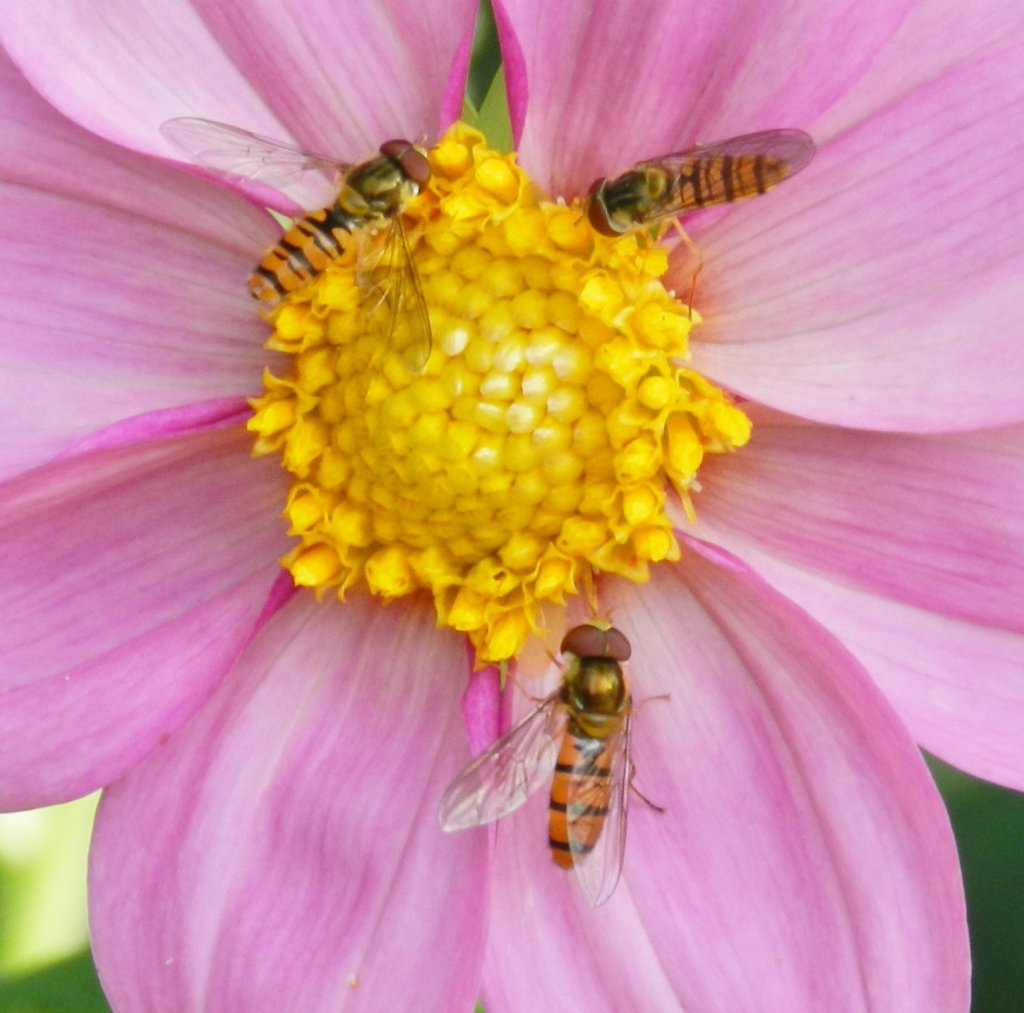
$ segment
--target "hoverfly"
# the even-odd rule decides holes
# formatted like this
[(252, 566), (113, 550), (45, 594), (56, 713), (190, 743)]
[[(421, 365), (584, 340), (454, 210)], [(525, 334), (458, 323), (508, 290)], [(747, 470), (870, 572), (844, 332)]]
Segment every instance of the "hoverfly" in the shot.
[(573, 868), (587, 902), (596, 907), (610, 898), (621, 874), (627, 826), (627, 804), (634, 770), (630, 750), (632, 703), (622, 666), (632, 653), (629, 641), (617, 628), (593, 622), (571, 628), (562, 640), (560, 651), (571, 656), (560, 687), (477, 757), (453, 781), (441, 801), (437, 815), (442, 830), (455, 831), (489, 823), (519, 808), (554, 770), (549, 803), (549, 844), (554, 862), (564, 868)]
[(381, 145), (377, 156), (353, 165), (304, 151), (294, 146), (230, 125), (200, 118), (182, 117), (165, 121), (160, 130), (195, 162), (229, 179), (258, 182), (281, 189), (301, 179), (332, 180), (333, 202), (294, 220), (276, 245), (264, 254), (248, 281), (253, 296), (268, 308), (315, 279), (343, 251), (344, 234), (355, 236), (358, 243), (357, 278), (365, 296), (377, 299), (370, 316), (385, 308), (388, 318), (379, 326), (390, 343), (402, 324), (401, 351), (406, 365), (418, 373), (426, 363), (431, 343), (429, 315), (402, 221), (402, 209), (431, 179), (425, 151), (408, 141), (390, 140)]
[(724, 141), (701, 144), (687, 150), (638, 164), (618, 177), (597, 179), (591, 186), (586, 197), (587, 216), (593, 228), (603, 235), (612, 236), (653, 227), (671, 218), (680, 236), (697, 260), (697, 267), (691, 283), (690, 300), (691, 307), (697, 277), (704, 263), (699, 251), (679, 225), (678, 218), (694, 210), (739, 201), (765, 193), (804, 168), (812, 158), (815, 148), (812, 138), (802, 130), (778, 129), (739, 136)]

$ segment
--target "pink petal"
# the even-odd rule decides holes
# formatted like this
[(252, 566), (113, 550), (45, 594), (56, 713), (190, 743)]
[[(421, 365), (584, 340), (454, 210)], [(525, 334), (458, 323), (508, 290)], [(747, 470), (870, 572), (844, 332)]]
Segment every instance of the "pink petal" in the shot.
[(4, 45), (38, 89), (57, 107), (90, 130), (139, 150), (176, 156), (156, 131), (161, 122), (176, 116), (195, 115), (231, 123), (350, 160), (366, 156), (388, 137), (436, 133), (451, 73), (466, 70), (458, 51), (472, 28), (476, 4), (468, 0), (426, 10), (396, 0), (366, 4), (311, 0), (302, 4), (206, 2), (170, 5), (144, 0), (111, 14), (103, 4), (45, 0), (28, 12), (10, 11), (3, 28)]
[(499, 824), (492, 909), (494, 913), (484, 995), (489, 1010), (542, 1009), (564, 991), (569, 966), (573, 1007), (591, 1010), (656, 1009), (730, 1010), (757, 1009), (796, 1011), (912, 1010), (963, 1011), (968, 1005), (969, 961), (965, 914), (956, 851), (942, 804), (918, 752), (884, 699), (838, 642), (729, 555), (692, 541), (679, 567), (662, 567), (643, 589), (617, 584), (601, 601), (633, 643), (630, 669), (639, 709), (633, 725), (638, 789), (667, 810), (659, 814), (634, 796), (623, 883), (605, 908), (588, 910), (572, 880), (545, 855), (543, 800)]
[(91, 862), (92, 935), (99, 971), (112, 1006), (132, 1010), (303, 1010), (470, 1009), (477, 991), (482, 942), (484, 851), (472, 837), (443, 835), (434, 821), (436, 802), (460, 760), (452, 742), (462, 737), (457, 688), (466, 653), (456, 635), (436, 632), (432, 610), (425, 605), (384, 607), (365, 597), (319, 605), (303, 594), (269, 623), (201, 715), (124, 781), (107, 790), (100, 808)]
[[(887, 44), (865, 68), (863, 75), (844, 92), (819, 121), (822, 130), (831, 136), (869, 117), (892, 102), (894, 96), (905, 94), (914, 86), (933, 80), (975, 55), (1012, 41), (1024, 27), (1024, 8), (997, 0), (978, 0), (967, 7), (958, 0), (917, 0), (905, 8), (905, 13)], [(863, 15), (869, 12), (866, 4), (857, 7)], [(877, 6), (883, 9), (887, 6), (879, 0)]]
[(434, 137), (442, 126), (441, 113), (453, 70), (461, 68), (460, 87), (464, 87), (465, 57), (457, 58), (472, 30), (477, 4), (471, 0), (411, 5), (403, 0), (378, 0), (372, 4), (331, 0), (311, 0), (295, 6), (246, 0), (198, 0), (201, 15), (229, 57), (258, 88), (268, 106), (300, 142), (351, 155), (373, 152), (386, 137)]
[(232, 63), (193, 2), (169, 4), (146, 0), (119, 6), (116, 11), (101, 2), (72, 2), (68, 0), (41, 0), (35, 7), (13, 7), (5, 12), (0, 37), (11, 56), (35, 86), (54, 106), (93, 132), (137, 150), (160, 152), (164, 144), (156, 129), (165, 119), (189, 113), (211, 116), (283, 136), (287, 135), (275, 122), (258, 91)]
[(1006, 630), (957, 620), (846, 586), (743, 546), (738, 549), (758, 572), (832, 631), (864, 664), (920, 746), (976, 776), (1024, 791), (1024, 764), (1019, 733), (1024, 724), (1024, 637)]
[(503, 698), (500, 692), (500, 671), (492, 665), (471, 674), (469, 683), (462, 697), (462, 714), (470, 751), (475, 756), (502, 734), (500, 719)]
[[(142, 412), (231, 394), (237, 396), (258, 392), (265, 355), (261, 350), (263, 325), (253, 310), (244, 282), (252, 261), (226, 255), (205, 240), (131, 217), (40, 192), (0, 187), (12, 238), (1, 247), (0, 271), (12, 287), (0, 333), (0, 350), (9, 376), (20, 377), (20, 384), (7, 383), (1, 404), (9, 425), (3, 465), (8, 475), (50, 457), (90, 431)], [(54, 252), (47, 239), (59, 235), (59, 285), (53, 277)]]
[(252, 633), (279, 570), (275, 559), (285, 547), (279, 515), (284, 492), (272, 461), (251, 461), (245, 432), (236, 428), (92, 453), (56, 463), (5, 484), (0, 501), (0, 539), (6, 548), (0, 563), (3, 668), (0, 681), (0, 809), (40, 806), (86, 793), (122, 775), (187, 719), (216, 687)]
[(0, 185), (8, 228), (0, 257), (6, 308), (0, 331), (0, 349), (8, 374), (21, 382), (5, 384), (0, 406), (8, 423), (2, 471), (8, 476), (49, 458), (96, 429), (151, 410), (258, 391), (265, 355), (261, 348), (266, 328), (252, 308), (245, 280), (260, 250), (272, 242), (273, 232), (262, 215), (228, 193), (113, 147), (69, 123), (38, 98), (6, 61), (0, 60), (0, 127), (6, 140), (0, 152)]
[(134, 416), (92, 433), (71, 445), (61, 457), (71, 457), (90, 452), (186, 435), (245, 424), (253, 411), (246, 400), (226, 398), (208, 401)]
[[(104, 141), (64, 117), (40, 97), (0, 49), (0, 125), (5, 143), (0, 147), (0, 180), (48, 195), (57, 195), (105, 210), (119, 213), (202, 238), (222, 251), (249, 259), (273, 242), (280, 230), (269, 217), (223, 188), (215, 188), (188, 175)], [(62, 250), (57, 241), (64, 239), (63, 232), (52, 239), (55, 250)]]
[[(1003, 424), (1024, 418), (1024, 366), (1016, 321), (1024, 307), (1024, 235), (1016, 225), (1024, 214), (1018, 150), (1011, 127), (1024, 119), (1024, 29), (1016, 28), (921, 82), (912, 73), (878, 110), (834, 135), (811, 128), (821, 147), (810, 167), (774, 194), (735, 209), (699, 238), (706, 265), (697, 302), (706, 322), (694, 343), (694, 366), (744, 395), (794, 414), (861, 428), (937, 431)], [(689, 283), (690, 270), (684, 269), (678, 283)]]
[(553, 194), (582, 194), (594, 178), (619, 171), (635, 162), (687, 148), (698, 140), (712, 141), (756, 129), (809, 124), (857, 79), (902, 19), (907, 2), (874, 5), (868, 17), (860, 6), (839, 2), (793, 5), (771, 0), (755, 4), (699, 4), (686, 0), (596, 5), (588, 0), (548, 3), (543, 0), (502, 0), (495, 4), (504, 50), (513, 56), (509, 85), (514, 122), (523, 120), (520, 146), (523, 162)]
[(1024, 632), (1024, 614), (1020, 607), (1024, 589), (1024, 427), (952, 436), (889, 435), (828, 428), (783, 420), (758, 426), (747, 451), (711, 462), (701, 473), (702, 491), (696, 502), (699, 516), (720, 529), (733, 530), (744, 540), (807, 569), (827, 573), (833, 580), (955, 618)]
[(922, 745), (975, 774), (1024, 788), (1024, 758), (1020, 746), (1020, 729), (1024, 724), (1024, 621), (1019, 604), (1024, 596), (1024, 430), (1017, 428), (946, 437), (898, 436), (831, 430), (782, 421), (756, 426), (750, 451), (713, 463), (702, 471), (703, 491), (697, 501), (700, 532), (735, 552), (839, 636), (870, 671)]

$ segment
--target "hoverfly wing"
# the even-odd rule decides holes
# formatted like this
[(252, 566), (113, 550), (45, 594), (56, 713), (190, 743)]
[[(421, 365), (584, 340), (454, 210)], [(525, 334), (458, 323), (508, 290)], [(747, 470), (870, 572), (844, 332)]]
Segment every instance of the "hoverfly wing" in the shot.
[(307, 152), (294, 145), (221, 122), (196, 117), (179, 117), (165, 121), (161, 126), (161, 132), (195, 163), (231, 180), (245, 182), (257, 182), (285, 193), (301, 184), (310, 187), (325, 204), (331, 200), (343, 176), (350, 166), (328, 157)]
[(743, 135), (721, 141), (699, 144), (688, 150), (640, 163), (634, 168), (641, 171), (648, 170), (666, 174), (672, 181), (671, 194), (649, 221), (678, 216), (702, 208), (733, 202), (762, 194), (806, 167), (814, 155), (815, 145), (810, 135), (798, 129), (776, 129)]
[(444, 831), (461, 830), (493, 822), (521, 806), (550, 776), (555, 764), (563, 721), (557, 690), (467, 765), (447, 789), (439, 805), (438, 823)]
[(644, 164), (662, 164), (694, 157), (730, 157), (762, 155), (769, 159), (786, 164), (789, 168), (788, 175), (793, 175), (807, 165), (815, 153), (816, 147), (810, 135), (799, 129), (781, 128), (736, 136), (722, 141), (699, 143), (686, 151)]
[[(567, 802), (567, 834), (575, 875), (587, 902), (594, 907), (604, 904), (614, 892), (622, 871), (626, 839), (629, 795), (633, 774), (631, 754), (631, 717), (627, 714), (618, 730), (610, 738), (607, 744), (610, 762), (609, 789), (599, 795), (585, 786), (575, 791), (571, 787)], [(593, 807), (605, 806), (607, 810), (602, 830), (596, 841), (591, 844), (592, 834), (588, 825)]]
[(432, 334), (428, 310), (417, 271), (411, 255), (404, 226), (400, 214), (389, 223), (385, 239), (374, 256), (366, 258), (367, 263), (360, 267), (361, 285), (368, 294), (379, 293), (379, 297), (369, 313), (369, 327), (381, 334), (382, 345), (399, 353), (406, 368), (412, 373), (420, 373), (426, 365), (432, 346)]

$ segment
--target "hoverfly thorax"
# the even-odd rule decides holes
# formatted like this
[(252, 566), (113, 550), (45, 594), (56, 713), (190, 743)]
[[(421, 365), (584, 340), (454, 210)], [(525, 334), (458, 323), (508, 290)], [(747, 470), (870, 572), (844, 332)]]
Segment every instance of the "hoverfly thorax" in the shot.
[(667, 178), (663, 174), (632, 170), (613, 180), (601, 179), (594, 182), (588, 191), (587, 210), (591, 226), (601, 234), (612, 237), (645, 227), (661, 205), (668, 186)]
[(425, 154), (407, 141), (391, 140), (380, 146), (380, 156), (355, 166), (349, 173), (337, 198), (338, 206), (347, 214), (361, 218), (386, 220), (393, 219), (431, 177)]
[(590, 657), (575, 660), (566, 675), (563, 687), (563, 701), (570, 714), (569, 730), (572, 735), (603, 739), (617, 725), (629, 704), (622, 668), (615, 659), (604, 657)]

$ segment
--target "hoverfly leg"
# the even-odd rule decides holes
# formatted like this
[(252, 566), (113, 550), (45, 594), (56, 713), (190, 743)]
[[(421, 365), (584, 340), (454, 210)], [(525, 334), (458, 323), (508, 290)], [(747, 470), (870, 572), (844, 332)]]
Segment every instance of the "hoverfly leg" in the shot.
[(653, 701), (669, 701), (671, 698), (671, 694), (660, 694), (649, 697), (646, 697), (633, 708), (633, 713), (638, 713), (642, 707)]
[[(631, 772), (629, 788), (652, 809), (660, 813), (667, 811), (665, 807), (659, 805), (653, 802), (644, 795), (635, 785), (634, 781), (636, 774), (636, 766), (634, 761)], [(640, 708), (653, 701), (667, 701), (671, 699), (671, 694), (659, 694), (657, 695), (645, 698), (632, 708), (632, 713), (635, 714), (639, 712)]]
[(586, 568), (582, 574), (584, 587), (583, 592), (587, 600), (592, 615), (595, 616), (599, 614), (600, 610), (594, 576), (590, 569)]
[[(635, 794), (650, 808), (657, 812), (662, 814), (667, 811), (666, 807), (656, 804), (644, 795), (635, 785), (631, 776), (629, 788)], [(633, 777), (635, 777), (635, 766), (634, 764)]]
[(678, 218), (673, 218), (672, 226), (683, 244), (691, 254), (696, 262), (696, 266), (691, 277), (690, 287), (687, 299), (687, 309), (688, 317), (692, 320), (693, 307), (697, 285), (697, 280), (704, 267), (704, 258), (697, 246), (681, 225)]
[[(503, 667), (502, 674), (503, 676), (501, 685), (503, 690), (505, 684), (505, 680), (510, 678), (516, 689), (525, 697), (533, 703), (538, 704), (544, 701), (545, 697), (536, 697), (525, 688), (516, 677), (514, 673), (509, 673), (506, 662), (502, 662)], [(546, 651), (555, 663), (558, 664), (558, 662), (551, 653)]]

